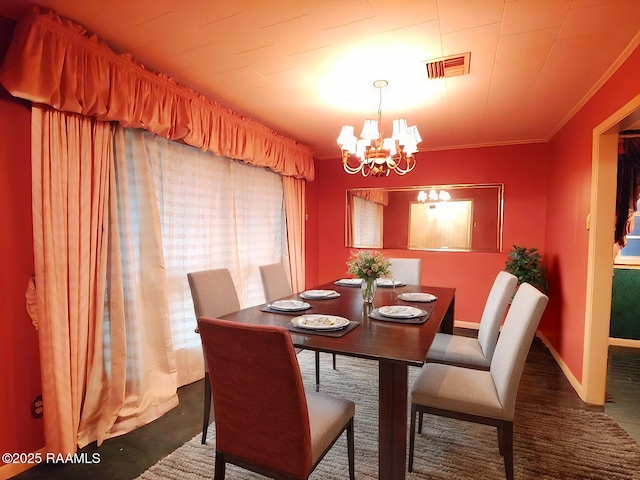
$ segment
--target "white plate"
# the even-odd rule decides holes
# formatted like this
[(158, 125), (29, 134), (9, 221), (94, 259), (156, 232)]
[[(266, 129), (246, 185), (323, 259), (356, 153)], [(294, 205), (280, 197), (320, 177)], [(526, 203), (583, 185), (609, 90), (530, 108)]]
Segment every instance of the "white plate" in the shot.
[(381, 279), (377, 279), (376, 284), (377, 282), (377, 286), (384, 287), (400, 286), (404, 286), (405, 284), (401, 282), (396, 280), (380, 278)]
[(349, 320), (343, 317), (319, 314), (306, 314), (293, 318), (292, 321), (293, 325), (299, 328), (314, 330), (339, 330), (349, 325)]
[(411, 306), (401, 305), (396, 305), (392, 306), (385, 306), (378, 308), (378, 311), (381, 315), (392, 318), (414, 318), (422, 316), (426, 314), (427, 312), (421, 309), (416, 308)]
[(312, 306), (306, 302), (298, 300), (279, 300), (269, 304), (269, 307), (275, 310), (288, 311), (299, 311), (308, 309)]
[(322, 299), (335, 298), (341, 295), (334, 290), (322, 290), (318, 289), (316, 290), (306, 290), (300, 294), (301, 297), (307, 299)]
[(398, 298), (405, 301), (426, 302), (432, 302), (437, 300), (437, 297), (433, 295), (428, 293), (418, 292), (407, 292), (399, 295), (398, 294)]
[(360, 286), (362, 282), (362, 279), (358, 278), (345, 278), (335, 281), (334, 283), (338, 285), (349, 286)]

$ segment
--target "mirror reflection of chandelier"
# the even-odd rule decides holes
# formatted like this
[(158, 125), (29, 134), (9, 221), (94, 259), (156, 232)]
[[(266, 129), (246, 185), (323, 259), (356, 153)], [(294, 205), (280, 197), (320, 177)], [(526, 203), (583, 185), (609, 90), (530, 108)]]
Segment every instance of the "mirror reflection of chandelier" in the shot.
[(421, 191), (418, 193), (417, 200), (425, 204), (427, 201), (434, 202), (438, 201), (443, 202), (450, 200), (451, 196), (446, 190), (442, 190), (439, 192), (433, 189), (431, 189), (428, 194), (424, 191)]
[(380, 97), (378, 111), (378, 120), (365, 120), (359, 140), (354, 134), (354, 126), (343, 126), (337, 142), (342, 151), (342, 158), (345, 171), (350, 174), (360, 173), (364, 176), (388, 176), (392, 170), (399, 175), (403, 175), (409, 172), (415, 167), (416, 161), (412, 155), (418, 151), (417, 146), (422, 140), (416, 126), (408, 127), (405, 119), (399, 119), (393, 120), (393, 130), (391, 138), (383, 138), (381, 123), (382, 88), (388, 85), (388, 80), (376, 80), (373, 84), (379, 91)]

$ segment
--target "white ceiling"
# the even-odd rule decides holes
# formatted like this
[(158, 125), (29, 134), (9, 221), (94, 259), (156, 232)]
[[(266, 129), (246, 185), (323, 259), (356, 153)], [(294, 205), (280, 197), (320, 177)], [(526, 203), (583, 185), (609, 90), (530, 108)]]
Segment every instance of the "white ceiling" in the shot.
[[(312, 148), (317, 158), (339, 158), (336, 138), (343, 124), (353, 124), (358, 134), (363, 120), (376, 117), (379, 98), (372, 81), (382, 78), (390, 82), (382, 92), (383, 127), (389, 135), (392, 119), (400, 116), (417, 125), (423, 138), (420, 150), (544, 141), (558, 131), (620, 64), (640, 41), (640, 0), (166, 0), (40, 0), (39, 5), (50, 8), (95, 33), (116, 51), (130, 54), (149, 68), (166, 74), (218, 102)], [(425, 60), (471, 51), (469, 75), (433, 80), (427, 79)], [(15, 19), (33, 0), (0, 0), (0, 14)]]

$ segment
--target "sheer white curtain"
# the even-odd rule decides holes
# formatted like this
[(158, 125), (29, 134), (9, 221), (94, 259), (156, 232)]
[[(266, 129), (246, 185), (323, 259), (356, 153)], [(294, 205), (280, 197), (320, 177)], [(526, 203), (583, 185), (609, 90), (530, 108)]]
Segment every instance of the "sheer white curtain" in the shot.
[(353, 198), (353, 246), (363, 248), (382, 248), (383, 204), (381, 204), (355, 196)]
[(280, 262), (286, 249), (283, 233), (283, 190), (281, 177), (269, 170), (222, 157), (136, 130), (127, 130), (127, 143), (144, 145), (145, 159), (137, 157), (133, 161), (146, 161), (150, 166), (161, 225), (162, 248), (165, 262), (169, 313), (178, 377), (178, 386), (190, 383), (202, 377), (204, 372), (200, 340), (194, 330), (196, 323), (192, 300), (186, 276), (188, 272), (217, 268), (228, 268), (232, 274), (241, 305), (245, 307), (265, 302), (259, 271), (259, 265)]

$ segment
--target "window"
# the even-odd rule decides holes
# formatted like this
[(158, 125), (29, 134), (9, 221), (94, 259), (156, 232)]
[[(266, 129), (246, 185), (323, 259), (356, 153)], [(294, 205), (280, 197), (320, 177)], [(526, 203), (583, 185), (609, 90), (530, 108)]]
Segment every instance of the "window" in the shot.
[[(178, 373), (178, 384), (183, 385), (202, 377), (203, 362), (199, 336), (195, 334), (196, 320), (187, 277), (188, 272), (227, 267), (231, 273), (242, 307), (264, 303), (264, 295), (259, 270), (260, 265), (281, 262), (286, 248), (284, 234), (284, 210), (282, 178), (274, 172), (227, 158), (221, 157), (141, 131), (127, 129), (125, 135), (127, 147), (127, 168), (129, 181), (135, 183), (129, 190), (152, 188), (159, 217), (163, 259), (166, 279), (170, 326)], [(151, 177), (147, 182), (139, 173), (135, 166), (146, 161)], [(130, 264), (128, 275), (136, 275), (141, 266)], [(141, 215), (151, 215), (153, 208), (140, 209)], [(145, 223), (142, 218), (132, 219), (134, 227)]]
[(383, 206), (384, 205), (355, 196), (353, 198), (353, 247), (360, 248), (382, 248)]

